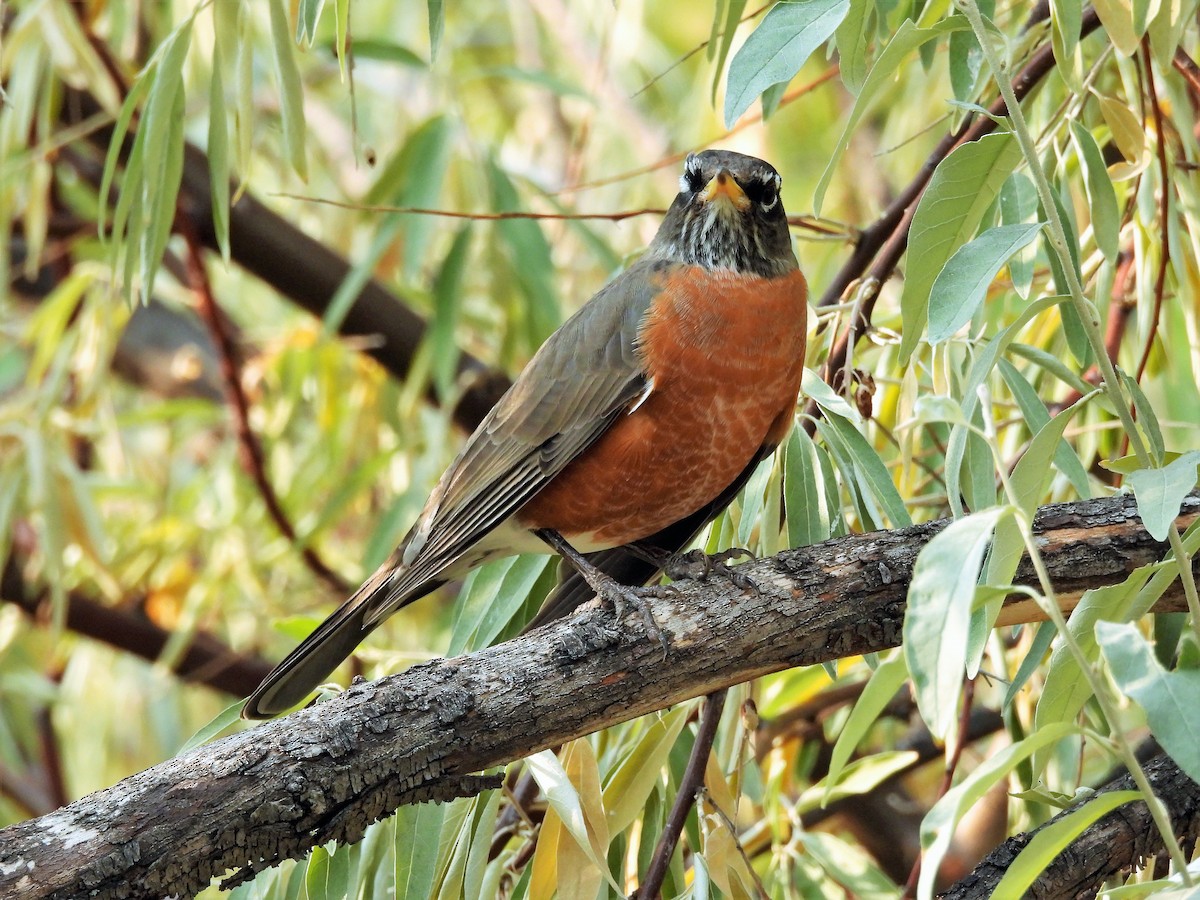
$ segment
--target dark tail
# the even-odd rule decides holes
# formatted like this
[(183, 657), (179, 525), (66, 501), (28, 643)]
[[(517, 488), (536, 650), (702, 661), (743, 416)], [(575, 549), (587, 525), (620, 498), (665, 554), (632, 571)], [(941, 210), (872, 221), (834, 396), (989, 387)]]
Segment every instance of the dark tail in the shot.
[[(315, 687), (322, 683), (387, 616), (380, 616), (368, 625), (367, 619), (391, 603), (388, 596), (394, 589), (393, 569), (386, 565), (378, 571), (273, 669), (248, 698), (242, 712), (242, 718), (263, 719), (280, 714), (304, 700)], [(409, 592), (389, 612), (393, 611), (427, 594), (441, 585), (442, 581), (430, 581)]]

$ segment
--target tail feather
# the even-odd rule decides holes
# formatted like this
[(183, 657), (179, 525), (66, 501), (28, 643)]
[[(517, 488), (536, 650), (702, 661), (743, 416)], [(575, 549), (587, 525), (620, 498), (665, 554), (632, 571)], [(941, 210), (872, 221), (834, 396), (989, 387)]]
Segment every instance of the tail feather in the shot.
[(371, 617), (384, 603), (393, 611), (431, 592), (445, 582), (437, 580), (427, 581), (408, 591), (397, 601), (387, 596), (395, 589), (390, 569), (386, 566), (376, 573), (276, 666), (247, 699), (242, 712), (243, 718), (252, 719), (270, 718), (291, 708), (306, 698), (310, 692), (327, 678), (381, 622), (384, 617)]

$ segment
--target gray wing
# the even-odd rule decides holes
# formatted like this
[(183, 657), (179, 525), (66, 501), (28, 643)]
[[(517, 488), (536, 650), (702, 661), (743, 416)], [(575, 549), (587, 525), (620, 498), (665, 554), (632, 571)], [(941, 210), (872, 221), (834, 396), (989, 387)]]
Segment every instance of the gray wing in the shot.
[(365, 619), (368, 624), (381, 620), (404, 603), (409, 592), (458, 563), (476, 542), (523, 506), (567, 465), (603, 434), (616, 418), (642, 397), (650, 386), (637, 347), (638, 331), (659, 287), (665, 265), (655, 260), (637, 263), (591, 299), (545, 342), (503, 398), (481, 423), (437, 485), (422, 514), (392, 560), (397, 566), (385, 590), (376, 593)]

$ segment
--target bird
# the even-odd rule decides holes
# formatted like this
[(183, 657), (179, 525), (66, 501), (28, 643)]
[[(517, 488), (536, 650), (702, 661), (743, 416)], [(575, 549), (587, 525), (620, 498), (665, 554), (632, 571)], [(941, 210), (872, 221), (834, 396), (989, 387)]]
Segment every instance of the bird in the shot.
[(759, 158), (713, 148), (686, 156), (677, 193), (647, 249), (549, 336), (511, 386), (474, 431), (436, 485), (417, 520), (389, 558), (263, 680), (243, 705), (244, 718), (269, 718), (299, 704), (388, 616), (453, 579), (498, 557), (552, 549), (562, 556), (565, 575), (529, 627), (568, 613), (593, 595), (622, 609), (632, 603), (645, 623), (647, 634), (665, 642), (644, 602), (655, 589), (640, 587), (679, 558), (678, 551), (730, 503), (754, 470), (791, 431), (803, 372), (807, 327), (807, 285), (793, 250), (776, 168)]

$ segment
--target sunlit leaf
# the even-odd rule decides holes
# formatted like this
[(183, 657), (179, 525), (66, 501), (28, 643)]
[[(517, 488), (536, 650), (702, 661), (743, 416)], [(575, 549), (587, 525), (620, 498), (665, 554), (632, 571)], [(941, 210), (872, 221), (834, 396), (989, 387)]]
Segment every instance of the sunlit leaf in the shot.
[(1200, 689), (1200, 670), (1165, 671), (1154, 656), (1153, 649), (1134, 624), (1099, 621), (1095, 627), (1096, 639), (1109, 667), (1109, 673), (1122, 693), (1133, 700), (1144, 710), (1150, 730), (1172, 760), (1192, 779), (1200, 778), (1200, 710), (1194, 701)]
[(1021, 150), (1010, 133), (995, 133), (959, 147), (939, 165), (919, 203), (912, 222), (908, 253), (909, 262), (901, 301), (904, 329), (900, 352), (902, 358), (907, 360), (925, 328), (928, 312), (929, 292), (936, 278), (955, 250), (972, 235), (1006, 179), (1021, 159)]
[(932, 734), (944, 740), (956, 723), (958, 702), (964, 678), (968, 646), (967, 637), (972, 605), (984, 553), (996, 525), (1010, 510), (999, 506), (952, 522), (923, 548), (914, 565), (903, 628), (904, 653), (920, 711)]
[(1056, 857), (1089, 826), (1108, 813), (1122, 805), (1139, 800), (1143, 796), (1137, 790), (1103, 792), (1079, 808), (1040, 828), (1011, 863), (994, 889), (994, 896), (1024, 896), (1027, 889)]
[(1155, 540), (1162, 541), (1167, 539), (1168, 533), (1180, 511), (1185, 496), (1197, 485), (1197, 467), (1200, 463), (1200, 451), (1189, 451), (1162, 468), (1140, 469), (1130, 474), (1127, 480), (1137, 499), (1139, 514), (1146, 529)]
[(1009, 258), (1033, 241), (1043, 227), (1042, 222), (1029, 225), (1008, 225), (991, 228), (956, 250), (932, 284), (928, 312), (929, 320), (928, 341), (935, 344), (948, 339), (969, 321), (985, 298), (988, 287)]
[(831, 37), (850, 9), (851, 0), (783, 0), (775, 4), (735, 55), (729, 67), (724, 108), (724, 119), (729, 128), (748, 109), (753, 100), (773, 85), (791, 80), (817, 48)]

